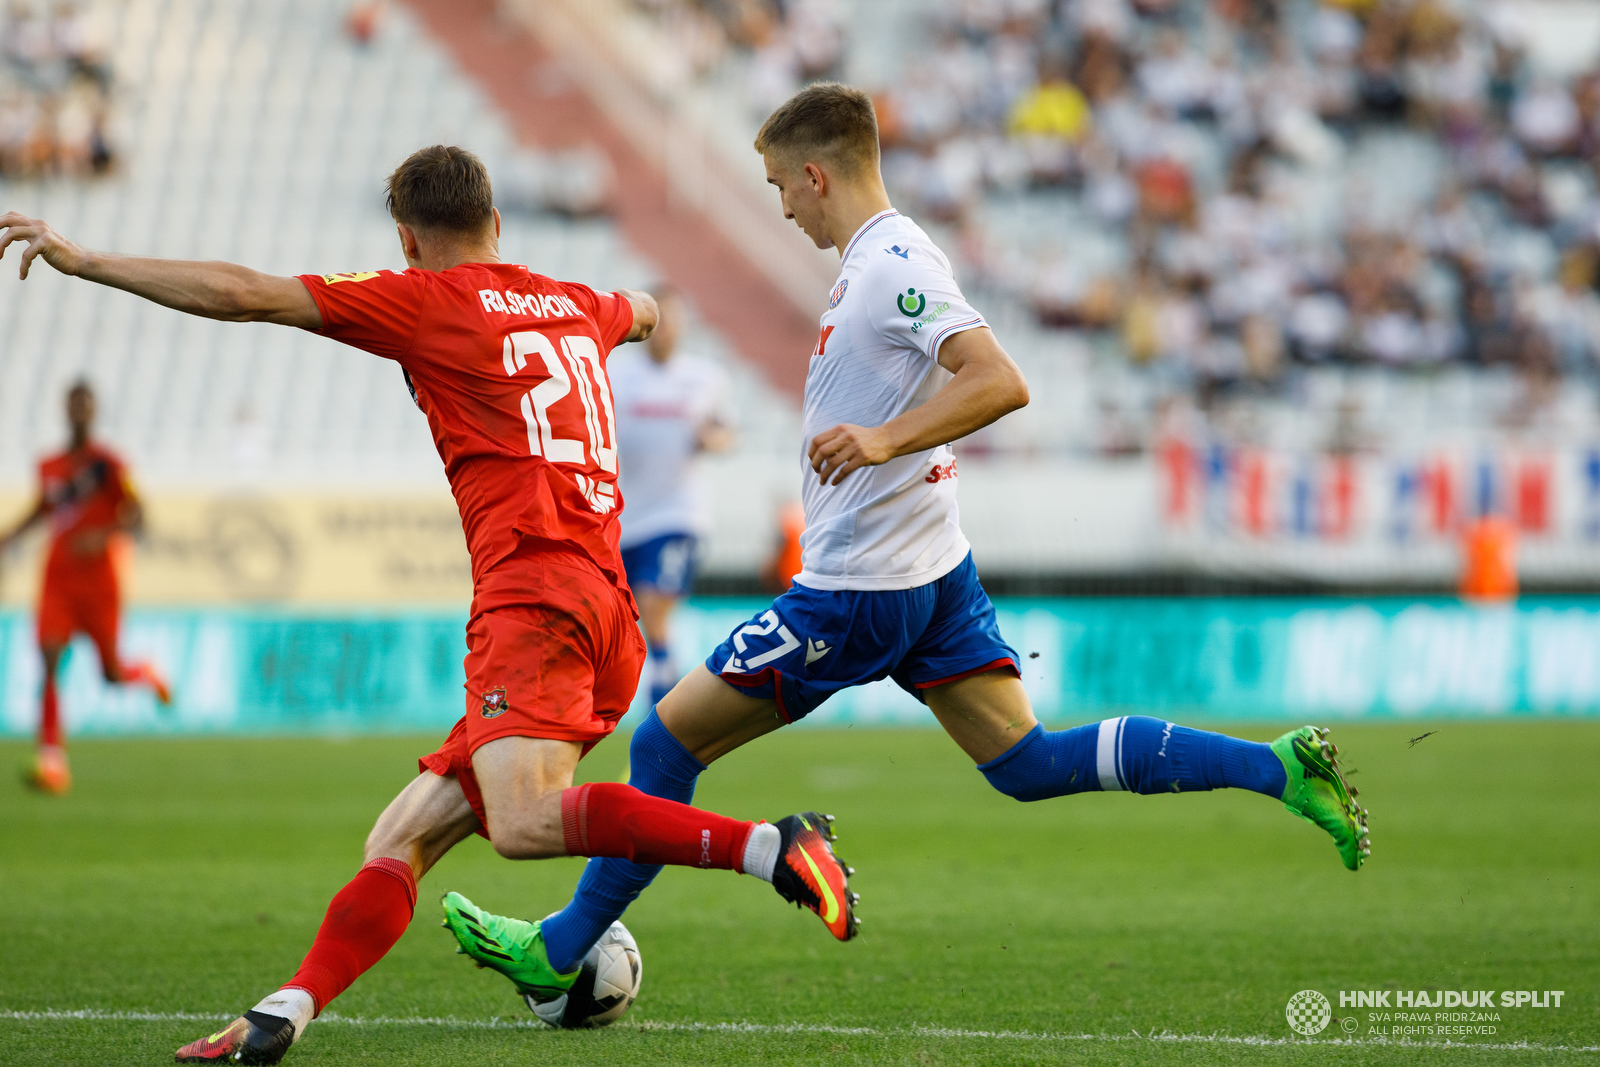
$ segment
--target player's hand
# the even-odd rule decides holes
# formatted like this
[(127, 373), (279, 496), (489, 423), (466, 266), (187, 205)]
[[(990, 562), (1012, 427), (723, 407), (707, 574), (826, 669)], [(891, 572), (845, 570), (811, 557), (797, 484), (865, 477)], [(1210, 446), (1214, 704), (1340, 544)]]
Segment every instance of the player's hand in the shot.
[(26, 280), (34, 258), (40, 256), (62, 274), (77, 275), (86, 256), (81, 248), (55, 231), (43, 220), (31, 219), (19, 213), (10, 212), (0, 216), (0, 258), (4, 258), (5, 250), (14, 242), (26, 243), (21, 258), (19, 277)]
[(809, 459), (812, 469), (817, 472), (822, 483), (837, 485), (852, 471), (861, 467), (879, 465), (895, 457), (888, 435), (882, 427), (872, 428), (848, 424), (842, 424), (814, 437), (809, 448)]

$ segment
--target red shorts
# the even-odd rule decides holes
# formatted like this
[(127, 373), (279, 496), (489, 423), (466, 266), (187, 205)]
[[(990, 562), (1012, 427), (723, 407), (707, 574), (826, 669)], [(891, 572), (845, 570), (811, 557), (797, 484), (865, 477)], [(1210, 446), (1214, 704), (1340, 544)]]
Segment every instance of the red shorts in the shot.
[(120, 608), (120, 592), (114, 571), (108, 564), (67, 571), (47, 568), (38, 609), (37, 633), (40, 645), (66, 645), (78, 631), (87, 634), (97, 647), (103, 665), (116, 663)]
[(520, 553), (496, 566), (479, 584), (475, 616), (467, 629), (466, 712), (437, 751), (419, 759), (419, 768), (443, 776), (456, 775), (481, 825), (486, 825), (481, 794), (471, 764), (472, 753), (486, 742), (510, 735), (581, 742), (585, 753), (611, 733), (632, 702), (647, 654), (630, 595), (615, 585), (586, 557), (572, 552), (543, 550)]

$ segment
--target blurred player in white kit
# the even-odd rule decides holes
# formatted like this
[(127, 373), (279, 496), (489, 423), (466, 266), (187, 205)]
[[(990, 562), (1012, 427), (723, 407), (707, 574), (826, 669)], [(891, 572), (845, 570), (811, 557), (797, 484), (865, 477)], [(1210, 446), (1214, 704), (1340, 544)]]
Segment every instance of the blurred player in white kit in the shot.
[(726, 407), (728, 381), (722, 369), (709, 360), (676, 351), (685, 311), (682, 298), (668, 287), (655, 290), (661, 317), (643, 352), (636, 349), (614, 355), (608, 367), (617, 411), (621, 490), (625, 501), (620, 542), (627, 579), (636, 600), (647, 642), (650, 697), (653, 706), (676, 684), (680, 676), (670, 652), (670, 618), (675, 607), (692, 587), (700, 539), (710, 530), (710, 487), (696, 457), (730, 449), (735, 441)]

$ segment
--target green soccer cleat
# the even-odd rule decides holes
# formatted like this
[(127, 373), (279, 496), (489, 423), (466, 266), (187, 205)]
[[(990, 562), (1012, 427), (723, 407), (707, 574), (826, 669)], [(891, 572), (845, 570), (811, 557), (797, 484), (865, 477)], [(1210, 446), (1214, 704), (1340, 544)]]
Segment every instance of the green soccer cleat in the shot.
[(476, 906), (459, 893), (449, 892), (443, 898), (444, 921), (442, 925), (453, 933), (458, 943), (457, 951), (474, 959), (479, 967), (492, 969), (509, 978), (530, 1007), (562, 996), (573, 986), (581, 972), (581, 966), (566, 974), (557, 973), (549, 964), (539, 923), (493, 915)]
[(1370, 853), (1367, 813), (1354, 799), (1359, 792), (1345, 781), (1337, 762), (1337, 748), (1327, 740), (1329, 730), (1308, 725), (1286, 734), (1272, 742), (1271, 747), (1286, 767), (1287, 783), (1281, 799), (1290, 812), (1328, 832), (1333, 838), (1345, 866), (1352, 871), (1358, 870)]

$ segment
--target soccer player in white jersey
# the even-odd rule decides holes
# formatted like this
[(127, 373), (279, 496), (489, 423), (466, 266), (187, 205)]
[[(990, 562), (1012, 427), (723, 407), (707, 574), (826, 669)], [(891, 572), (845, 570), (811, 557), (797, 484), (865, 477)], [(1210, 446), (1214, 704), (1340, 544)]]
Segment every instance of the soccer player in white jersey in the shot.
[(627, 505), (621, 520), (620, 548), (628, 583), (637, 603), (648, 649), (648, 670), (652, 706), (663, 698), (680, 678), (670, 652), (670, 616), (693, 585), (699, 542), (709, 528), (710, 489), (696, 459), (700, 454), (725, 451), (734, 443), (726, 408), (727, 380), (723, 370), (710, 360), (677, 352), (684, 308), (676, 291), (663, 287), (654, 292), (659, 311), (658, 325), (642, 352), (630, 350), (613, 357), (608, 366), (616, 408), (621, 490)]
[[(1085, 791), (1182, 792), (1239, 786), (1269, 795), (1332, 835), (1346, 868), (1357, 870), (1368, 852), (1365, 815), (1345, 782), (1325, 730), (1305, 726), (1267, 745), (1129, 715), (1067, 730), (1048, 731), (1036, 720), (1019, 676), (1019, 657), (1000, 635), (993, 606), (979, 584), (956, 510), (958, 471), (949, 444), (1029, 402), (1024, 377), (956, 285), (947, 259), (916, 224), (892, 208), (879, 172), (876, 118), (868, 95), (841, 84), (809, 85), (770, 116), (755, 142), (785, 211), (818, 247), (839, 249), (840, 271), (810, 359), (804, 401), (801, 457), (806, 517), (802, 570), (793, 587), (735, 631), (665, 697), (632, 737), (632, 786), (686, 803), (706, 765), (751, 740), (800, 719), (840, 689), (889, 677), (921, 701), (997, 790), (1026, 802)], [(604, 858), (589, 863), (572, 903), (542, 924), (551, 962), (557, 969), (577, 961), (660, 868)], [(822, 915), (843, 910), (844, 902), (823, 900)]]

